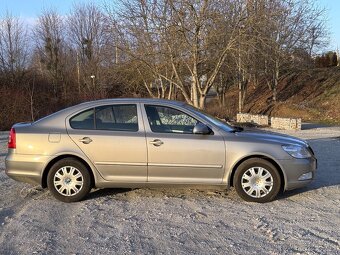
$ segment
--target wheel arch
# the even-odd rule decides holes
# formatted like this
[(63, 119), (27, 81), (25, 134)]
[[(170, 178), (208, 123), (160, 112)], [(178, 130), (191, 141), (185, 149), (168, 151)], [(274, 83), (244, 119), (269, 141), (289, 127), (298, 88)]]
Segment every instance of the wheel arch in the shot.
[(91, 186), (94, 187), (95, 185), (95, 179), (94, 175), (93, 170), (87, 161), (80, 157), (76, 155), (70, 154), (64, 154), (56, 157), (49, 161), (49, 162), (44, 169), (43, 172), (41, 180), (41, 186), (44, 188), (48, 187), (47, 186), (47, 179), (48, 173), (53, 165), (57, 162), (63, 159), (68, 158), (72, 158), (77, 160), (84, 164), (85, 166), (88, 170), (90, 174), (91, 180)]
[(235, 173), (239, 165), (246, 161), (247, 160), (255, 158), (260, 158), (266, 160), (275, 166), (279, 173), (281, 180), (281, 185), (280, 189), (281, 191), (284, 189), (286, 181), (286, 177), (282, 169), (282, 168), (277, 161), (276, 161), (272, 158), (266, 155), (259, 154), (255, 154), (253, 155), (249, 155), (245, 157), (240, 159), (236, 162), (232, 168), (231, 175), (230, 173), (229, 180), (229, 186), (233, 186), (233, 181)]

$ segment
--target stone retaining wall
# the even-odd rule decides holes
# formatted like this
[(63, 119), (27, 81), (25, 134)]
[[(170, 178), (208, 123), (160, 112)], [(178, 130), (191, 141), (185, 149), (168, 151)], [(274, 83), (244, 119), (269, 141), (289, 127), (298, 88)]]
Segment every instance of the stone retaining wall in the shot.
[(287, 118), (271, 117), (271, 126), (272, 128), (288, 130), (301, 130), (301, 118)]
[(263, 126), (268, 126), (269, 122), (268, 120), (268, 116), (264, 115), (256, 115), (245, 113), (238, 113), (237, 116), (237, 122), (244, 123), (254, 123)]
[[(301, 118), (287, 118), (271, 117), (270, 121), (270, 125), (271, 127), (276, 129), (293, 130), (301, 130)], [(266, 115), (257, 115), (246, 113), (238, 113), (237, 116), (237, 122), (242, 123), (253, 123), (262, 126), (268, 126), (269, 124), (269, 117)]]

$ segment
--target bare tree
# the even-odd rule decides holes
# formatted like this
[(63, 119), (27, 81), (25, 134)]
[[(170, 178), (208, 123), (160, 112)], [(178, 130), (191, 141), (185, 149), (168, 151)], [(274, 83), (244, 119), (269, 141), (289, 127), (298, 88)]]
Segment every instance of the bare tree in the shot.
[(174, 85), (181, 93), (187, 102), (199, 108), (204, 108), (206, 96), (209, 90), (214, 84), (224, 62), (238, 50), (238, 43), (246, 43), (240, 37), (244, 37), (247, 30), (238, 31), (246, 13), (245, 1), (212, 1), (207, 0), (201, 1), (186, 0), (174, 1), (125, 1), (118, 17), (122, 22), (118, 22), (121, 33), (125, 36), (122, 50), (148, 68), (158, 80), (162, 79)]
[(106, 19), (104, 14), (99, 7), (93, 4), (84, 4), (82, 5), (75, 5), (73, 10), (67, 20), (68, 26), (68, 31), (69, 39), (73, 45), (76, 51), (78, 70), (79, 79), (82, 84), (84, 84), (89, 91), (97, 91), (99, 92), (104, 88), (101, 86), (105, 84), (105, 68), (101, 68), (111, 62), (107, 49), (111, 44), (109, 35), (106, 31)]
[(316, 7), (311, 0), (277, 0), (267, 1), (269, 0), (263, 2), (263, 7), (265, 11), (262, 17), (266, 22), (267, 31), (263, 35), (266, 41), (267, 51), (271, 52), (271, 58), (266, 58), (266, 71), (272, 78), (272, 82), (268, 83), (273, 95), (272, 98), (275, 103), (277, 99), (277, 88), (279, 79), (281, 75), (282, 69), (287, 67), (292, 62), (292, 58), (296, 49), (306, 49), (311, 55), (314, 47), (317, 45), (321, 46), (324, 41), (325, 37), (323, 32), (324, 22), (323, 16), (324, 12)]
[(45, 10), (39, 17), (33, 33), (36, 44), (37, 49), (39, 53), (41, 63), (44, 67), (50, 77), (51, 77), (54, 94), (57, 95), (59, 91), (59, 88), (62, 84), (64, 95), (66, 94), (66, 87), (63, 81), (63, 63), (65, 60), (65, 56), (64, 56), (66, 48), (65, 44), (64, 21), (61, 16), (57, 14), (55, 10)]
[(7, 74), (10, 79), (9, 82), (12, 84), (16, 84), (20, 82), (23, 78), (28, 63), (29, 49), (27, 29), (19, 19), (7, 13), (5, 17), (0, 20), (0, 72)]

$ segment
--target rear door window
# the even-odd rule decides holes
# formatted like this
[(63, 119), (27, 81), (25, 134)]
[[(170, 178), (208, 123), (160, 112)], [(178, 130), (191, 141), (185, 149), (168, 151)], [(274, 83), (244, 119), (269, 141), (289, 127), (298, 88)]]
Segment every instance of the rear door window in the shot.
[(122, 105), (110, 105), (106, 106), (96, 107), (96, 117), (95, 121), (96, 125), (96, 129), (101, 130), (124, 131), (129, 131), (134, 132), (138, 131), (137, 105), (133, 104), (126, 105), (120, 104)]

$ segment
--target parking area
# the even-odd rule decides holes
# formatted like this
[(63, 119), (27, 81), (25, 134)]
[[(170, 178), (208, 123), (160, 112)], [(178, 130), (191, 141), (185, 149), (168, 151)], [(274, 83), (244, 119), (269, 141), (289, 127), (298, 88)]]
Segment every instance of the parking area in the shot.
[(6, 175), (4, 169), (4, 161), (7, 151), (7, 132), (0, 133), (0, 254), (126, 254), (130, 253), (167, 254), (305, 254), (340, 254), (340, 127), (313, 127), (302, 131), (280, 131), (281, 133), (290, 134), (308, 140), (317, 155), (318, 161), (318, 168), (316, 180), (306, 188), (284, 193), (275, 201), (265, 204), (246, 203), (239, 198), (233, 189), (226, 191), (191, 189), (187, 190), (167, 189), (112, 189), (94, 190), (86, 201), (70, 204), (65, 204), (54, 199), (47, 190), (11, 180)]

